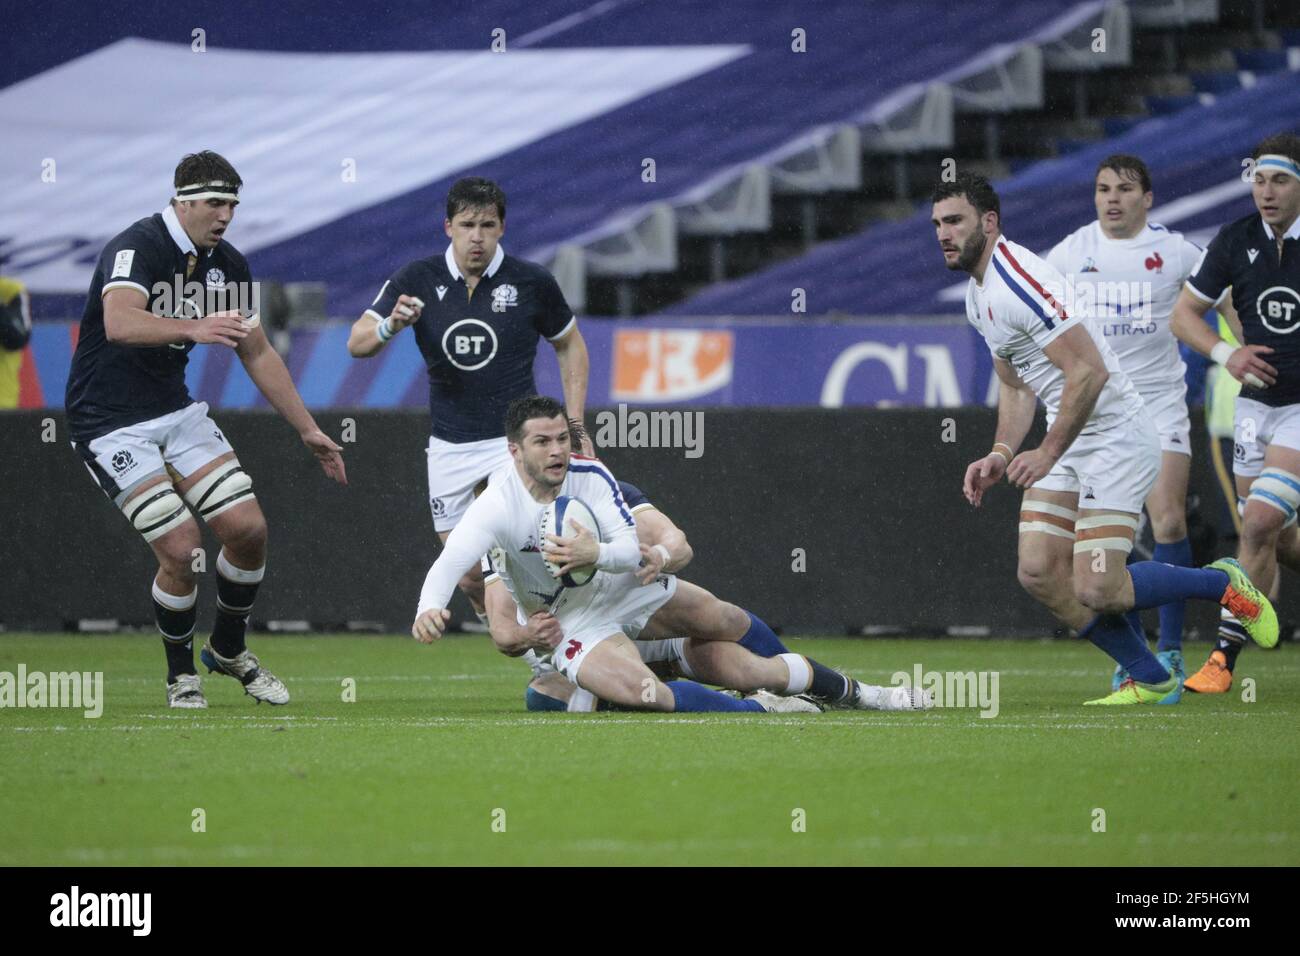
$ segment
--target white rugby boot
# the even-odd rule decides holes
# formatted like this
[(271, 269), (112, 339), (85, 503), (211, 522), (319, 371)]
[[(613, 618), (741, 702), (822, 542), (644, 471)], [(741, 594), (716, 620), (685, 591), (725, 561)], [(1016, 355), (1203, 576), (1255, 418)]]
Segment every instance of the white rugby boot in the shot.
[(210, 641), (202, 648), (200, 659), (210, 672), (220, 672), (240, 681), (246, 693), (259, 702), (265, 701), (274, 705), (288, 704), (290, 697), (285, 684), (268, 671), (261, 668), (258, 658), (246, 649), (234, 658), (223, 658), (213, 650)]
[(782, 696), (760, 689), (744, 698), (757, 701), (766, 712), (785, 713), (821, 713), (824, 709), (812, 700), (802, 696)]
[(177, 676), (176, 681), (167, 684), (167, 699), (169, 708), (186, 709), (206, 709), (208, 705), (201, 688), (201, 678), (196, 674), (182, 674)]
[(915, 711), (933, 708), (933, 697), (925, 688), (914, 688), (906, 686), (895, 686), (885, 687), (858, 682), (857, 694), (850, 705), (857, 709), (887, 711)]

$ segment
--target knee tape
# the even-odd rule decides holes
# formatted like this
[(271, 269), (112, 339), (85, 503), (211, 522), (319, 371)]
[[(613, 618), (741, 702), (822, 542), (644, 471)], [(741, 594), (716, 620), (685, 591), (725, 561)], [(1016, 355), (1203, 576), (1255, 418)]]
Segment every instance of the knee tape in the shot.
[(191, 519), (190, 513), (170, 482), (156, 484), (122, 502), (121, 509), (146, 542), (151, 542)]
[(1297, 516), (1297, 511), (1300, 507), (1300, 477), (1278, 468), (1269, 467), (1264, 469), (1250, 487), (1249, 500), (1255, 500), (1281, 511), (1286, 519), (1286, 524), (1295, 523)]
[(236, 460), (230, 460), (219, 466), (195, 484), (185, 495), (185, 499), (206, 522), (244, 500), (253, 498), (252, 481)]

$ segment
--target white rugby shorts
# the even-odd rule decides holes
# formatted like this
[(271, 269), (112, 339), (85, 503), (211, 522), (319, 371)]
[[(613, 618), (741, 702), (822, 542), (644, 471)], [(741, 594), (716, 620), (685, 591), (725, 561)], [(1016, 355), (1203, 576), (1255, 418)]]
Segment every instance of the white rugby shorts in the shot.
[(494, 471), (512, 462), (505, 436), (473, 442), (454, 443), (431, 437), (426, 450), (429, 497), (435, 532), (451, 531), (459, 522), (474, 500), (474, 489)]
[(1300, 451), (1300, 404), (1272, 407), (1256, 401), (1237, 396), (1234, 419), (1234, 475), (1246, 477), (1257, 477), (1263, 469), (1267, 448), (1273, 444)]
[(205, 465), (233, 449), (218, 426), (208, 415), (209, 406), (204, 402), (194, 402), (184, 408), (160, 417), (120, 428), (84, 444), (73, 442), (73, 446), (102, 490), (119, 506), (133, 487), (145, 479), (164, 474), (168, 465), (183, 478), (187, 478)]
[(1143, 410), (1116, 426), (1094, 434), (1081, 434), (1048, 474), (1033, 485), (1033, 489), (1079, 493), (1078, 509), (1110, 511), (1139, 514), (1158, 477), (1161, 461), (1161, 443), (1155, 425), (1147, 411)]
[(1185, 398), (1186, 394), (1186, 384), (1180, 381), (1174, 387), (1151, 391), (1140, 389), (1140, 393), (1158, 433), (1162, 451), (1191, 455), (1190, 420)]
[(672, 598), (677, 588), (677, 578), (670, 574), (662, 574), (651, 584), (641, 585), (632, 572), (612, 576), (621, 580), (616, 590), (602, 599), (575, 606), (570, 611), (564, 606), (563, 596), (555, 603), (553, 612), (559, 620), (565, 637), (552, 651), (551, 662), (561, 674), (578, 684), (581, 666), (591, 649), (614, 634), (621, 633), (635, 640), (655, 612)]

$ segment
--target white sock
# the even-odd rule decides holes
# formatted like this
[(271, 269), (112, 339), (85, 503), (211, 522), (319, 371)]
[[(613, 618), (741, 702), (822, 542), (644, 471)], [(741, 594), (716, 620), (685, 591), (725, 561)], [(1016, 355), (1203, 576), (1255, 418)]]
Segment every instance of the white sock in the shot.
[(790, 653), (784, 653), (776, 656), (785, 662), (789, 673), (789, 679), (784, 694), (789, 695), (801, 694), (808, 690), (812, 682), (812, 671), (805, 658), (801, 655)]
[(882, 701), (889, 690), (885, 687), (859, 682), (860, 692), (859, 699), (864, 709), (881, 709)]

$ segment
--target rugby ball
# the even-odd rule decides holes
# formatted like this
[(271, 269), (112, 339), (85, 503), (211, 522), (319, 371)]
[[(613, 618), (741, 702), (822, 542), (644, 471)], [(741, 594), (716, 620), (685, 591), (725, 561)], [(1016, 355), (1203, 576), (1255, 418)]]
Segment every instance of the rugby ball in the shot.
[(538, 527), (538, 546), (548, 572), (566, 587), (580, 587), (590, 582), (597, 572), (595, 564), (572, 570), (562, 576), (559, 571), (560, 565), (547, 558), (548, 534), (564, 537), (573, 537), (577, 532), (571, 522), (576, 521), (590, 532), (600, 542), (601, 536), (599, 526), (591, 509), (579, 499), (562, 495), (542, 509)]

